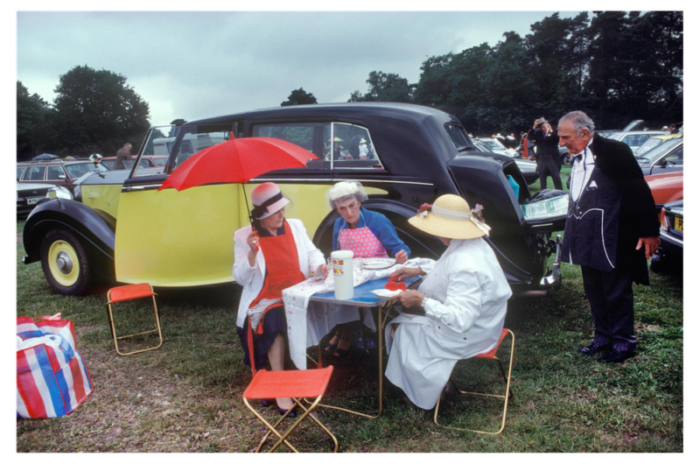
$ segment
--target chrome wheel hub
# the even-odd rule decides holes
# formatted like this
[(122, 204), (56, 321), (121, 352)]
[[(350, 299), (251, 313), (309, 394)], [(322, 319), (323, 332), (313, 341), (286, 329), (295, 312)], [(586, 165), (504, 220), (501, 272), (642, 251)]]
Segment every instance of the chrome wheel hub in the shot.
[(73, 263), (69, 255), (66, 252), (62, 251), (57, 254), (56, 264), (61, 273), (66, 274), (66, 275), (70, 274), (73, 269)]

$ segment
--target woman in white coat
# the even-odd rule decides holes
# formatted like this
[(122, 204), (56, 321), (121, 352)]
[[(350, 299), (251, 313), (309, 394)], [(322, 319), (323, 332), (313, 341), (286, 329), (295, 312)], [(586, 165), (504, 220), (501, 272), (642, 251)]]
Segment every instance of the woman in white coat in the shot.
[[(309, 238), (301, 221), (294, 219), (285, 220), (284, 206), (289, 203), (276, 184), (269, 182), (258, 185), (252, 192), (251, 197), (254, 208), (251, 213), (253, 220), (251, 225), (235, 231), (235, 259), (233, 269), (233, 277), (243, 287), (238, 310), (237, 329), (245, 354), (244, 363), (251, 367), (251, 354), (257, 369), (263, 367), (267, 360), (272, 371), (283, 371), (286, 347), (285, 338), (287, 330), (281, 291), (309, 278), (311, 271), (327, 275), (328, 270), (322, 252), (318, 250)], [(294, 405), (291, 398), (276, 398), (281, 415)]]
[[(491, 230), (481, 219), (480, 212), (471, 210), (467, 202), (459, 196), (448, 194), (438, 198), (433, 205), (424, 205), (409, 223), (420, 230), (438, 236), (448, 248), (433, 266), (420, 268), (403, 268), (393, 273), (400, 281), (412, 276), (427, 275), (417, 290), (408, 290), (395, 297), (404, 307), (423, 314), (415, 316), (403, 314), (392, 320), (386, 332), (387, 346), (390, 353), (386, 372), (387, 379), (403, 390), (412, 403), (423, 409), (430, 409), (434, 407), (458, 360), (465, 359), (490, 350), (496, 346), (505, 321), (507, 302), (512, 293), (504, 274), (491, 247), (481, 238)], [(391, 340), (392, 327), (395, 331)]]

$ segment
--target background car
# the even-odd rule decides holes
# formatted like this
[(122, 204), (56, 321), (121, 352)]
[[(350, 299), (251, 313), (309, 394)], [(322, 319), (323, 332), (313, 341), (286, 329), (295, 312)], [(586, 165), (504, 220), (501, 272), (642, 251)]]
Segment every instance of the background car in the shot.
[(651, 271), (657, 273), (682, 273), (683, 267), (683, 235), (684, 229), (683, 218), (683, 200), (678, 200), (664, 205), (662, 209), (662, 219), (660, 233), (661, 244), (659, 249), (652, 258), (650, 266)]
[(514, 149), (505, 147), (498, 139), (488, 138), (481, 138), (476, 139), (487, 148), (491, 152), (511, 157), (515, 157), (516, 152)]
[(663, 135), (667, 135), (667, 132), (663, 131), (623, 131), (610, 134), (608, 138), (622, 142), (629, 146), (632, 150), (634, 152), (645, 142), (652, 136)]
[(56, 191), (58, 197), (71, 200), (74, 198), (71, 192), (66, 188), (49, 184), (17, 183), (17, 218), (25, 218), (34, 208), (44, 200), (49, 199), (49, 192), (52, 190)]
[(683, 171), (675, 171), (675, 172), (645, 176), (645, 178), (650, 188), (661, 220), (661, 209), (665, 203), (683, 199)]
[[(560, 239), (551, 237), (553, 232), (563, 230), (567, 211), (531, 217), (521, 208), (532, 200), (524, 175), (511, 157), (478, 151), (457, 118), (439, 110), (418, 105), (376, 102), (278, 107), (189, 122), (177, 127), (152, 128), (138, 156), (153, 155), (158, 145), (153, 139), (167, 132), (169, 156), (165, 167), (111, 171), (87, 176), (76, 189), (76, 201), (47, 201), (30, 214), (24, 229), (25, 264), (40, 261), (47, 280), (57, 293), (75, 295), (86, 293), (94, 277), (125, 283), (148, 282), (157, 287), (188, 287), (233, 282), (233, 232), (249, 223), (246, 202), (255, 186), (266, 181), (276, 182), (291, 201), (286, 216), (302, 220), (309, 236), (326, 255), (332, 250), (333, 223), (339, 216), (325, 201), (325, 192), (337, 182), (350, 179), (362, 182), (370, 197), (362, 206), (385, 215), (395, 226), (399, 236), (417, 256), (438, 258), (446, 247), (438, 239), (409, 226), (407, 221), (423, 203), (432, 203), (438, 196), (448, 193), (462, 196), (472, 205), (482, 204), (484, 220), (493, 228), (486, 239), (494, 251), (515, 294), (543, 294), (559, 285)], [(240, 139), (250, 137), (276, 137), (303, 147), (318, 157), (299, 168), (271, 171), (245, 184), (208, 184), (180, 191), (159, 188), (175, 168), (183, 142), (197, 142), (196, 151), (232, 138)], [(359, 136), (372, 146), (376, 159), (325, 159), (340, 144)], [(66, 243), (80, 268), (77, 272), (65, 273), (56, 266), (58, 256), (52, 251), (56, 242)], [(554, 253), (554, 263), (547, 260)]]
[[(537, 166), (535, 161), (526, 160), (521, 158), (514, 158), (514, 160), (524, 177), (527, 184), (531, 185), (540, 178), (537, 172)], [(479, 152), (489, 153), (493, 153), (480, 139), (473, 139), (472, 141)]]
[(69, 161), (57, 159), (59, 160), (22, 162), (17, 163), (17, 182), (22, 183), (31, 183), (38, 184), (59, 185), (70, 189), (76, 179), (89, 172), (103, 171), (107, 171), (107, 168), (88, 160), (71, 160)]
[(678, 138), (669, 141), (637, 157), (637, 161), (645, 176), (664, 173), (674, 172), (683, 170), (683, 138)]
[(657, 147), (662, 144), (666, 142), (674, 139), (683, 137), (683, 134), (670, 134), (664, 135), (654, 136), (647, 139), (634, 153), (637, 158), (652, 149)]

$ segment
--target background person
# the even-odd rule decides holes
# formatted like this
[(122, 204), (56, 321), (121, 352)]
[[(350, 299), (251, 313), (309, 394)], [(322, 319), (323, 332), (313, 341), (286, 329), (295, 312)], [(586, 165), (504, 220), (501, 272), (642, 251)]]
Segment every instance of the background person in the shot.
[[(329, 189), (326, 195), (330, 207), (338, 212), (342, 216), (334, 222), (332, 250), (352, 250), (355, 258), (383, 258), (388, 257), (388, 251), (401, 264), (406, 262), (410, 255), (410, 249), (398, 236), (394, 227), (387, 217), (380, 213), (368, 210), (362, 207), (362, 203), (367, 200), (367, 195), (360, 182), (339, 182)], [(325, 350), (332, 353), (337, 357), (346, 356), (353, 338), (353, 329), (351, 321), (359, 319), (357, 312), (351, 309), (338, 311), (338, 315), (348, 319), (341, 320), (336, 329), (336, 333), (329, 343)]]
[[(284, 370), (287, 326), (281, 291), (309, 278), (311, 270), (327, 275), (327, 268), (323, 255), (310, 240), (301, 221), (296, 219), (285, 220), (284, 206), (289, 203), (276, 184), (269, 182), (258, 185), (251, 193), (253, 224), (235, 231), (235, 259), (233, 269), (233, 277), (243, 288), (238, 309), (237, 330), (245, 355), (243, 363), (250, 367), (250, 356), (254, 356), (256, 368), (264, 366), (267, 359), (272, 371)], [(282, 415), (294, 405), (290, 398), (277, 398), (277, 404)], [(248, 317), (253, 321), (253, 341), (249, 340)], [(249, 353), (252, 345), (254, 353)]]
[(595, 330), (593, 343), (579, 350), (579, 354), (591, 356), (604, 352), (601, 362), (621, 362), (635, 355), (637, 342), (634, 332), (634, 313), (632, 283), (649, 285), (647, 261), (659, 246), (659, 224), (651, 191), (631, 150), (626, 144), (598, 136), (593, 122), (584, 112), (574, 111), (561, 118), (557, 127), (561, 142), (575, 158), (571, 173), (570, 200), (562, 251), (565, 260), (581, 266), (585, 292), (590, 304)]
[(130, 160), (133, 158), (131, 154), (132, 146), (130, 143), (126, 143), (123, 147), (117, 151), (116, 155), (115, 170), (121, 170), (125, 169), (124, 160)]
[[(409, 219), (409, 223), (420, 230), (437, 236), (448, 247), (438, 261), (429, 267), (400, 269), (392, 274), (400, 280), (419, 275), (427, 275), (417, 290), (408, 290), (395, 297), (405, 308), (422, 308), (423, 316), (408, 316), (403, 314), (392, 320), (386, 332), (387, 346), (389, 357), (385, 376), (395, 385), (402, 389), (412, 403), (423, 409), (432, 409), (446, 385), (456, 362), (490, 350), (497, 345), (504, 323), (508, 301), (512, 292), (493, 250), (482, 238), (491, 229), (482, 222), (464, 199), (456, 195), (448, 194), (439, 197), (429, 211)], [(398, 323), (392, 341), (390, 335), (391, 327)]]
[(528, 140), (535, 141), (536, 151), (535, 157), (537, 164), (537, 170), (539, 175), (541, 190), (547, 189), (547, 177), (551, 176), (556, 189), (563, 190), (560, 174), (561, 166), (561, 160), (558, 149), (559, 143), (559, 139), (557, 133), (544, 118), (536, 119), (532, 129), (528, 132)]

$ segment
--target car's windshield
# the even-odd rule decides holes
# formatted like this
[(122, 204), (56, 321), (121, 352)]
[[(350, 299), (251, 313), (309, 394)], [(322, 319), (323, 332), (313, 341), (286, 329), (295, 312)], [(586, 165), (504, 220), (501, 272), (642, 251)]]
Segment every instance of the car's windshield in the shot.
[[(161, 155), (153, 161), (160, 166), (165, 166), (173, 153), (170, 163), (174, 169), (194, 154), (206, 148), (230, 139), (232, 127), (229, 123), (226, 129), (220, 125), (216, 126), (162, 126), (152, 127), (141, 155)], [(139, 169), (143, 165), (139, 164)], [(158, 161), (162, 157), (162, 161)]]
[(65, 167), (71, 179), (75, 179), (80, 177), (88, 172), (107, 171), (108, 169), (100, 164), (96, 164), (92, 162), (86, 162), (84, 163), (66, 164)]
[(497, 140), (495, 139), (482, 139), (481, 141), (485, 146), (491, 150), (498, 149), (503, 149), (506, 147)]
[(652, 162), (669, 151), (677, 146), (683, 142), (680, 138), (675, 140), (671, 140), (656, 147), (637, 157), (638, 160), (642, 162)]

